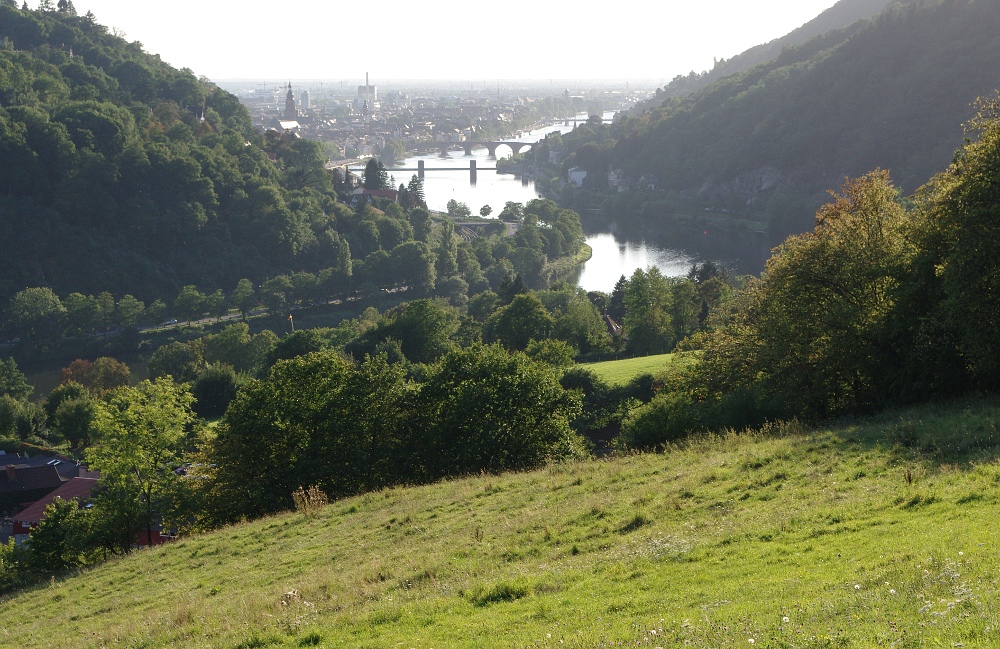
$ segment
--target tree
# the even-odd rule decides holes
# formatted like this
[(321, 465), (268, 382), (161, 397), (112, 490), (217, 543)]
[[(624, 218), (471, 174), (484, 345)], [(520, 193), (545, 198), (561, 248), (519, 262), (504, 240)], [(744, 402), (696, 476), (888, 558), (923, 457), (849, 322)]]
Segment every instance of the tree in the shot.
[(413, 208), (414, 207), (426, 208), (426, 202), (424, 193), (423, 180), (414, 174), (407, 185), (407, 190)]
[(672, 293), (669, 283), (654, 266), (647, 270), (637, 269), (627, 283), (624, 297), (626, 312), (622, 325), (629, 349), (634, 353), (644, 355), (668, 352), (673, 346), (673, 333), (671, 313), (672, 307)]
[(515, 223), (522, 220), (523, 216), (524, 205), (520, 203), (511, 201), (507, 201), (503, 209), (498, 216), (499, 220), (506, 222), (511, 222)]
[(89, 529), (92, 518), (87, 510), (82, 510), (76, 499), (66, 500), (57, 497), (45, 510), (44, 516), (37, 526), (33, 528), (27, 542), (28, 556), (28, 564), (35, 570), (45, 572), (55, 572), (86, 564), (89, 547)]
[(249, 381), (231, 404), (206, 455), (210, 467), (208, 504), (217, 520), (224, 521), (273, 512), (292, 506), (292, 492), (299, 487), (316, 486), (331, 495), (351, 494), (397, 482), (411, 465), (398, 454), (403, 447), (398, 436), (409, 429), (401, 424), (410, 400), (401, 370), (388, 365), (384, 357), (366, 360), (359, 368), (335, 352), (320, 352), (277, 362), (264, 380)]
[(518, 273), (513, 275), (506, 275), (499, 285), (497, 292), (497, 297), (502, 305), (508, 305), (519, 295), (528, 293), (529, 290)]
[(26, 339), (42, 341), (53, 337), (62, 331), (63, 319), (66, 315), (66, 309), (52, 290), (46, 287), (36, 287), (22, 290), (16, 294), (9, 304), (7, 311), (8, 319), (15, 330)]
[(186, 449), (187, 427), (194, 419), (191, 394), (168, 378), (160, 378), (114, 392), (106, 401), (99, 402), (94, 426), (97, 432), (97, 442), (86, 454), (89, 466), (100, 473), (100, 490), (95, 500), (95, 507), (108, 513), (111, 521), (113, 545), (123, 551), (130, 548), (138, 530), (145, 530), (147, 542), (152, 544), (152, 529), (158, 514), (166, 526), (178, 522), (174, 515), (183, 509), (183, 494), (187, 485), (177, 472), (183, 462), (182, 452)]
[(142, 301), (129, 294), (125, 294), (119, 301), (117, 305), (116, 320), (117, 324), (124, 327), (134, 327), (142, 320), (145, 313), (145, 306)]
[(114, 389), (128, 385), (131, 373), (127, 365), (111, 357), (101, 357), (92, 362), (82, 359), (77, 359), (61, 370), (61, 383), (75, 383), (83, 386), (92, 394), (99, 396)]
[(454, 235), (454, 224), (449, 221), (445, 221), (442, 225), (439, 235), (439, 243), (436, 250), (437, 258), (436, 269), (439, 280), (451, 277), (458, 273), (457, 258), (457, 246)]
[(418, 451), (427, 479), (447, 475), (462, 475), (482, 471), (494, 472), (530, 469), (549, 459), (572, 455), (580, 445), (568, 422), (579, 412), (579, 399), (560, 386), (552, 370), (527, 358), (524, 354), (509, 352), (498, 346), (474, 345), (468, 349), (454, 350), (444, 357), (421, 387), (418, 398), (420, 441)]
[(280, 315), (285, 313), (293, 292), (293, 286), (290, 278), (286, 275), (279, 275), (264, 282), (260, 289), (259, 298), (261, 302), (271, 315)]
[(531, 340), (541, 340), (549, 337), (554, 321), (536, 295), (529, 293), (516, 296), (511, 304), (498, 311), (490, 319), (489, 324), (490, 339), (500, 342), (508, 349), (523, 351)]
[(538, 362), (557, 368), (569, 367), (575, 365), (575, 358), (578, 352), (572, 345), (562, 340), (547, 339), (543, 340), (533, 340), (529, 342), (524, 353), (530, 358)]
[(111, 293), (104, 291), (95, 298), (99, 309), (99, 320), (98, 324), (101, 329), (106, 329), (114, 319), (115, 311), (115, 300)]
[(230, 297), (231, 303), (237, 307), (241, 313), (241, 317), (245, 320), (248, 314), (257, 304), (257, 298), (254, 292), (253, 284), (248, 278), (240, 279)]
[(156, 299), (147, 307), (145, 320), (152, 324), (158, 324), (162, 322), (166, 314), (166, 305), (162, 300)]
[(206, 368), (194, 383), (191, 390), (195, 400), (193, 406), (195, 413), (206, 419), (217, 419), (224, 414), (230, 402), (236, 397), (237, 389), (236, 373), (230, 365), (215, 364)]
[(227, 326), (217, 334), (205, 336), (202, 340), (205, 362), (212, 364), (225, 364), (231, 366), (239, 371), (248, 371), (251, 367), (248, 363), (248, 348), (251, 342), (248, 323), (239, 322)]
[(366, 165), (363, 178), (363, 188), (370, 190), (382, 190), (390, 188), (388, 173), (383, 163), (376, 158), (371, 158)]
[(13, 358), (8, 357), (6, 360), (0, 360), (0, 395), (7, 395), (18, 401), (26, 400), (34, 390), (34, 387), (28, 383), (26, 376), (21, 372)]
[[(78, 448), (87, 444), (92, 436), (97, 407), (95, 399), (85, 393), (77, 397), (60, 399), (57, 406), (49, 417), (49, 426), (59, 436), (67, 441), (72, 448)], [(46, 410), (50, 410), (50, 404), (46, 401)]]
[(189, 322), (199, 318), (206, 312), (206, 296), (198, 290), (196, 286), (192, 285), (184, 286), (174, 302), (174, 310), (179, 319), (185, 320)]
[(229, 306), (225, 296), (221, 289), (217, 289), (213, 294), (206, 296), (204, 306), (205, 309), (210, 316), (215, 317), (218, 322), (229, 312)]
[(459, 202), (454, 199), (450, 199), (447, 204), (446, 207), (449, 217), (461, 219), (467, 218), (471, 215), (471, 211), (467, 204), (463, 202)]
[(63, 302), (66, 310), (67, 331), (69, 335), (80, 335), (86, 332), (93, 332), (97, 330), (102, 319), (99, 302), (93, 297), (74, 292), (69, 294)]
[(413, 229), (414, 238), (420, 241), (426, 242), (429, 235), (432, 230), (433, 225), (428, 210), (422, 207), (411, 209), (408, 215), (408, 219)]
[(483, 218), (487, 218), (491, 214), (493, 210), (491, 206), (487, 205), (483, 205), (479, 211), (480, 216)]
[(625, 296), (628, 281), (625, 275), (621, 275), (619, 279), (616, 283), (610, 296), (609, 303), (607, 309), (608, 315), (620, 325), (623, 321), (626, 313)]
[(417, 295), (428, 295), (433, 291), (437, 275), (435, 268), (436, 256), (426, 243), (419, 241), (410, 241), (394, 248), (390, 254), (391, 265), (394, 270), (396, 284), (403, 286), (408, 286), (415, 291)]
[[(969, 138), (947, 171), (936, 176), (925, 190), (921, 207), (925, 218), (922, 235), (922, 253), (919, 260), (920, 286), (915, 287), (915, 297), (931, 295), (939, 296), (939, 302), (925, 320), (921, 337), (936, 342), (922, 357), (931, 362), (936, 357), (959, 357), (978, 383), (992, 390), (1000, 385), (1000, 350), (997, 345), (1000, 316), (1000, 265), (995, 254), (1000, 241), (1000, 230), (996, 218), (1000, 193), (1000, 94), (979, 102), (979, 112), (967, 127)], [(953, 340), (957, 353), (949, 350), (948, 340)], [(954, 377), (954, 370), (944, 370), (941, 374)], [(922, 307), (914, 302), (917, 311)]]
[(712, 394), (734, 394), (743, 389), (768, 401), (769, 416), (823, 418), (884, 404), (899, 386), (900, 368), (908, 348), (906, 330), (913, 313), (899, 311), (900, 280), (915, 252), (907, 234), (910, 222), (885, 171), (877, 171), (845, 183), (840, 194), (818, 211), (815, 231), (788, 238), (767, 263), (765, 274), (736, 297), (738, 309), (728, 325), (709, 338), (700, 368)]
[(199, 374), (204, 362), (198, 350), (193, 345), (175, 341), (157, 348), (148, 361), (148, 370), (151, 378), (157, 378), (171, 376), (176, 382), (190, 382), (195, 380)]

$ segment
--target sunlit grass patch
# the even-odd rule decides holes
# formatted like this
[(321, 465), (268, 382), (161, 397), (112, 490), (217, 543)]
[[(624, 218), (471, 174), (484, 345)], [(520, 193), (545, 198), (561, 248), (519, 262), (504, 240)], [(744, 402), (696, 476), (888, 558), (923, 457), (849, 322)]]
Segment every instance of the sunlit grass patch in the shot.
[(674, 444), (665, 453), (552, 465), (539, 471), (444, 481), (423, 487), (390, 489), (329, 504), (308, 518), (297, 512), (240, 525), (130, 556), (34, 589), (0, 605), (0, 639), (17, 638), (16, 646), (355, 647), (603, 647), (615, 645), (722, 647), (796, 647), (934, 646), (938, 640), (967, 647), (992, 647), (1000, 624), (1000, 545), (995, 518), (1000, 472), (993, 432), (997, 407), (982, 401), (914, 409), (815, 430), (796, 423), (769, 426), (766, 431), (705, 436)]
[(581, 364), (581, 367), (594, 371), (602, 380), (609, 384), (616, 385), (624, 385), (636, 377), (645, 374), (650, 374), (654, 375), (664, 370), (668, 363), (672, 362), (675, 356), (674, 354), (664, 354), (627, 359), (595, 363)]

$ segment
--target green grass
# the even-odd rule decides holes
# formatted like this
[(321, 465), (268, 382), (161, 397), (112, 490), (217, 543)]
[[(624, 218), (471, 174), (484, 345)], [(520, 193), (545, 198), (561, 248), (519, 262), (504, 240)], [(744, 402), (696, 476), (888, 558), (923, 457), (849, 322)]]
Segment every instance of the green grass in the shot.
[(1000, 528), (995, 524), (1000, 495), (997, 424), (1000, 408), (992, 402), (965, 402), (888, 414), (871, 421), (843, 423), (825, 430), (808, 430), (794, 423), (759, 432), (703, 438), (663, 453), (559, 465), (520, 474), (474, 477), (421, 487), (393, 489), (336, 502), (312, 518), (293, 513), (241, 525), (147, 551), (36, 588), (0, 605), (0, 645), (23, 647), (359, 647), (456, 648), (649, 646), (754, 647), (996, 647), (1000, 622)]
[(624, 385), (637, 376), (645, 374), (656, 374), (664, 369), (674, 358), (675, 354), (662, 354), (621, 360), (584, 364), (580, 366), (592, 370), (606, 383), (614, 385)]

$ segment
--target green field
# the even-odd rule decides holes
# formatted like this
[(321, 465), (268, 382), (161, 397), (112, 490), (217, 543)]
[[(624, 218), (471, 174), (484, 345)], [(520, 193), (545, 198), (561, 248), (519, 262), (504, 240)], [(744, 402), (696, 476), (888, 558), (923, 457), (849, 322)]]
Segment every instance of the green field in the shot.
[(334, 503), (312, 518), (298, 512), (248, 523), (127, 557), (77, 575), (51, 581), (0, 605), (0, 645), (15, 647), (402, 647), (406, 648), (676, 646), (711, 647), (995, 647), (1000, 623), (1000, 528), (995, 524), (1000, 482), (997, 424), (1000, 409), (993, 403), (972, 402), (885, 415), (877, 420), (813, 432), (793, 423), (756, 433), (705, 438), (667, 452), (560, 465), (522, 474), (472, 477), (423, 487), (392, 489)]
[(614, 385), (622, 385), (628, 383), (632, 378), (644, 374), (656, 374), (665, 368), (668, 364), (674, 360), (674, 354), (662, 354), (621, 360), (584, 364), (580, 366), (593, 371), (605, 382)]

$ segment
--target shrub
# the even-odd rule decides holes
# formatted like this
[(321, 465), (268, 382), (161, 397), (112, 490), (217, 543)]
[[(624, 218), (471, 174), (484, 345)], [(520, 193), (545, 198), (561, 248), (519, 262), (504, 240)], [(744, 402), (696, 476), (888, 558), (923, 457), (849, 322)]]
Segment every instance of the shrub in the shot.
[(327, 495), (314, 485), (306, 489), (300, 487), (292, 493), (292, 497), (296, 511), (302, 513), (308, 518), (314, 517), (321, 509), (327, 505), (329, 501)]

